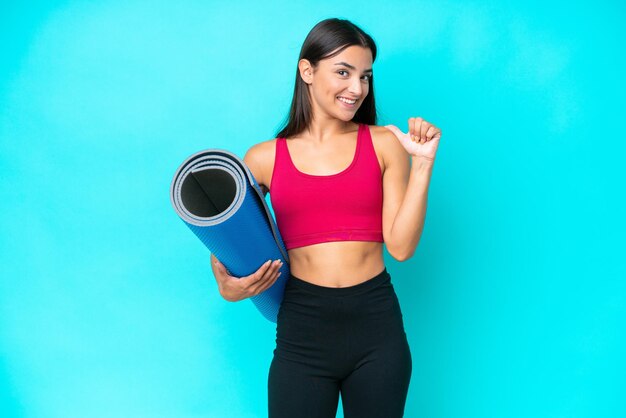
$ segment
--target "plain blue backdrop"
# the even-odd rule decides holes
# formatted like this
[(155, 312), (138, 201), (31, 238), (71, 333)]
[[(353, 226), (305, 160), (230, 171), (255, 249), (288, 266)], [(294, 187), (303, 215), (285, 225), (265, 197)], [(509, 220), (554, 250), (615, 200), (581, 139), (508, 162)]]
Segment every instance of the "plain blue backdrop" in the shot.
[(425, 230), (414, 257), (402, 264), (384, 253), (401, 304), (414, 362), (406, 418), (604, 418), (626, 416), (626, 265), (624, 261), (625, 56), (624, 51), (626, 5), (617, 1), (464, 1), (166, 2), (134, 0), (3, 2), (0, 13), (0, 414), (4, 418), (221, 418), (266, 417), (267, 375), (275, 343), (275, 324), (264, 319), (249, 300), (231, 304), (220, 297), (210, 266), (209, 252), (172, 211), (168, 190), (175, 169), (187, 156), (206, 148), (227, 148), (242, 157), (252, 144), (273, 138), (290, 105), (299, 48), (312, 25), (327, 17), (349, 18), (373, 36), (380, 49), (374, 68), (381, 125), (392, 123), (407, 131), (407, 118), (420, 115), (443, 130), (431, 184)]

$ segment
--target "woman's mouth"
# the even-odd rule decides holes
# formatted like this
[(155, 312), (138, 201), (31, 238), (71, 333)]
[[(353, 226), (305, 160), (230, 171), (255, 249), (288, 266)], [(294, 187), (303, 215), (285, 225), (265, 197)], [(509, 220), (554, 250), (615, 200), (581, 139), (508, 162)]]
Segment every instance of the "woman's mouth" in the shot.
[(337, 96), (337, 98), (345, 107), (350, 108), (354, 108), (357, 101), (356, 99), (349, 99), (341, 96)]

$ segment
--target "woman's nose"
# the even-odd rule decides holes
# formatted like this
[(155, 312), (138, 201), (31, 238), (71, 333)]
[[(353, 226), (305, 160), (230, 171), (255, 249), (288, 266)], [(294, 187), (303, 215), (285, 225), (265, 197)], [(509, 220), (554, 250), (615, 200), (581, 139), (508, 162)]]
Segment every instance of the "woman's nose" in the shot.
[(350, 84), (349, 88), (349, 92), (352, 94), (359, 96), (362, 94), (362, 87), (361, 80), (357, 77), (358, 78), (353, 78)]

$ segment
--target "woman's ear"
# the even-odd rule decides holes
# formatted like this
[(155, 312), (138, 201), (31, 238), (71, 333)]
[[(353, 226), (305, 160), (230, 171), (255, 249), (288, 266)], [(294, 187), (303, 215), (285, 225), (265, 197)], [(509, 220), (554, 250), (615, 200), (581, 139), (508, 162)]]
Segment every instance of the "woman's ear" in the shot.
[(306, 84), (311, 84), (312, 82), (313, 72), (313, 68), (310, 62), (306, 59), (301, 59), (298, 63), (299, 72), (301, 77)]

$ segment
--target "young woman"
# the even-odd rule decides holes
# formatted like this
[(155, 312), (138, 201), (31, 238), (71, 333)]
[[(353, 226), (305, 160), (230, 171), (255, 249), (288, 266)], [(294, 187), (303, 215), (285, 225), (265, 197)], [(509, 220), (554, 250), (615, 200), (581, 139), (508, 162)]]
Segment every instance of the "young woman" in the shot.
[[(421, 118), (409, 118), (407, 135), (394, 126), (377, 127), (372, 65), (376, 57), (376, 45), (370, 36), (347, 20), (327, 19), (317, 24), (306, 37), (299, 57), (294, 94), (287, 124), (275, 138), (252, 146), (243, 158), (264, 192), (269, 192), (277, 224), (290, 257), (290, 273), (277, 319), (276, 344), (268, 378), (269, 418), (335, 417), (340, 392), (345, 418), (402, 418), (412, 370), (412, 360), (398, 300), (383, 260), (383, 241), (391, 256), (402, 262), (413, 255), (423, 229), (430, 178), (441, 130)], [(238, 301), (261, 293), (273, 284), (278, 276), (279, 264), (267, 262), (252, 275), (240, 278), (231, 276), (213, 255), (212, 267), (222, 296), (229, 301)]]

